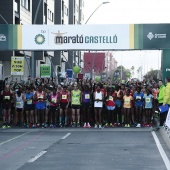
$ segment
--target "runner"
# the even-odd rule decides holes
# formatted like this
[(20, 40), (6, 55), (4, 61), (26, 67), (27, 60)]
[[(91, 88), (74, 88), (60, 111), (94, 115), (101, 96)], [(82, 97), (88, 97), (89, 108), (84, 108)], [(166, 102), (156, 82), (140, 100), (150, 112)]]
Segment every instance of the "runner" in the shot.
[[(24, 121), (23, 114), (24, 102), (25, 98), (24, 100), (24, 95), (21, 91), (21, 90), (20, 88), (14, 96), (15, 110), (15, 121), (16, 125), (18, 125), (22, 127), (24, 127)], [(18, 114), (20, 118), (20, 121), (18, 121)]]
[(147, 127), (151, 127), (151, 121), (152, 115), (153, 101), (153, 95), (152, 95), (150, 90), (148, 88), (146, 91), (147, 94), (144, 95), (145, 107), (145, 124), (143, 124)]
[(130, 96), (130, 89), (126, 90), (126, 95), (124, 95), (123, 100), (124, 115), (124, 120), (125, 126), (123, 127), (128, 127), (129, 129), (130, 125), (131, 113), (132, 102), (133, 98), (134, 97)]
[(142, 120), (142, 116), (143, 102), (143, 98), (144, 94), (141, 92), (141, 88), (139, 87), (136, 88), (137, 91), (134, 95), (135, 104), (136, 118), (137, 126), (135, 127), (140, 128), (141, 126)]
[[(90, 99), (91, 93), (88, 85), (86, 85), (85, 85), (83, 90), (82, 88), (82, 109), (83, 113), (84, 117), (83, 115), (84, 121), (84, 126), (82, 127), (87, 128), (85, 127), (91, 128), (90, 123), (89, 106), (90, 108)], [(83, 86), (82, 87), (83, 89)]]
[(75, 117), (75, 113), (77, 110), (77, 127), (80, 127), (80, 111), (81, 97), (81, 92), (78, 88), (76, 83), (74, 86), (74, 90), (71, 91), (71, 98), (72, 112), (72, 120), (73, 122), (72, 127), (76, 127)]
[(35, 94), (34, 99), (38, 102), (36, 103), (37, 115), (37, 127), (40, 127), (40, 122), (43, 128), (45, 124), (44, 121), (44, 113), (46, 106), (45, 102), (46, 98), (45, 92), (42, 90), (42, 86), (40, 85), (38, 88), (38, 89)]
[[(53, 88), (53, 92), (50, 96), (50, 128), (54, 127), (55, 128), (56, 128), (57, 120), (57, 116), (58, 118), (57, 113), (57, 112), (59, 104), (60, 98), (59, 93), (56, 92), (56, 88)], [(62, 124), (59, 124), (60, 127), (62, 127)]]
[(68, 116), (67, 111), (68, 113), (68, 108), (70, 101), (70, 93), (71, 92), (67, 91), (67, 86), (64, 86), (62, 92), (61, 90), (60, 99), (60, 115), (59, 120), (60, 124), (62, 124), (63, 114), (65, 115), (65, 121), (64, 126), (66, 127), (68, 124)]
[(116, 124), (116, 120), (114, 120), (115, 115), (114, 117), (115, 104), (114, 100), (115, 94), (113, 90), (114, 89), (109, 88), (107, 91), (107, 94), (105, 98), (105, 101), (107, 113), (106, 119), (107, 121), (105, 125), (105, 127), (110, 127), (108, 126), (113, 127), (114, 127), (114, 121)]
[(25, 106), (26, 116), (27, 128), (30, 127), (35, 128), (34, 115), (34, 107), (35, 109), (33, 102), (34, 95), (32, 91), (31, 93), (31, 88), (29, 87), (28, 86), (27, 91), (25, 95)]
[[(6, 89), (1, 92), (2, 101), (3, 117), (3, 124), (2, 128), (7, 128), (5, 127), (10, 128), (11, 126), (10, 127), (11, 114), (10, 116), (11, 110), (11, 102), (13, 95), (12, 91), (10, 89), (9, 85), (6, 85), (5, 88)], [(6, 121), (6, 116), (7, 118), (7, 124)]]
[[(102, 128), (101, 123), (101, 112), (103, 107), (103, 103), (104, 95), (101, 91), (100, 89), (100, 85), (97, 86), (97, 90), (98, 91), (94, 92), (94, 104), (95, 118), (95, 127), (93, 128), (98, 128), (99, 125), (99, 128)], [(99, 116), (99, 119), (96, 118)]]

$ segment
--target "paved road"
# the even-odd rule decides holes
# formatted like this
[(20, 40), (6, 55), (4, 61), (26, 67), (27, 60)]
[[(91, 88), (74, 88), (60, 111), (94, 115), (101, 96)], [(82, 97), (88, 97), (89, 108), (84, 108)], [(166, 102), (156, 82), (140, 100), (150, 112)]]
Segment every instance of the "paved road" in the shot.
[[(153, 132), (149, 129), (145, 128), (138, 129), (132, 128), (127, 129), (123, 128), (105, 129), (100, 130), (92, 129), (73, 129), (10, 129), (0, 130), (0, 169), (7, 170), (17, 170), (15, 169), (24, 170), (36, 169), (47, 170), (66, 170), (70, 169), (79, 170), (105, 170), (109, 169), (120, 170), (157, 170), (166, 170), (170, 159), (170, 150), (161, 136), (159, 132)], [(162, 147), (166, 151), (165, 156), (167, 156), (168, 161), (164, 162), (158, 149), (153, 136), (153, 133), (158, 137)]]

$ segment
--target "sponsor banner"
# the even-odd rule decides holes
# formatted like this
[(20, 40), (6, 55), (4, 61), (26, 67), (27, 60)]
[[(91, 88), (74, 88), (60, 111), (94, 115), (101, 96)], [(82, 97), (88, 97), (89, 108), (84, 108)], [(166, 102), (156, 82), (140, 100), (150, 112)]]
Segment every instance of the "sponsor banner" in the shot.
[(22, 57), (12, 56), (11, 59), (11, 75), (24, 75), (24, 57)]
[(129, 25), (66, 25), (57, 25), (53, 26), (45, 25), (29, 25), (23, 25), (22, 34), (23, 39), (22, 48), (25, 49), (30, 48), (28, 49), (40, 50), (44, 49), (45, 50), (54, 50), (75, 49), (100, 49), (98, 50), (107, 49), (129, 49)]
[(169, 129), (170, 127), (170, 109), (169, 109), (166, 120), (165, 125), (166, 123), (166, 127), (167, 125)]
[(41, 64), (40, 67), (40, 77), (44, 78), (47, 77), (45, 78), (50, 78), (51, 76), (51, 66), (48, 64)]
[(2, 24), (0, 27), (0, 50), (63, 50), (101, 50), (140, 49), (170, 49), (170, 24), (135, 24), (101, 25), (8, 25)]

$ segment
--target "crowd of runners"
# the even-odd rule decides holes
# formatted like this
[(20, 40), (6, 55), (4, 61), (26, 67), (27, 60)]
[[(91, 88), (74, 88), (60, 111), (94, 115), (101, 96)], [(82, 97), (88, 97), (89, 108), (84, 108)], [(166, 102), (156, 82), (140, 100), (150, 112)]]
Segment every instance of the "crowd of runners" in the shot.
[[(18, 127), (37, 128), (75, 127), (92, 128), (90, 127), (99, 128), (108, 127), (112, 128), (117, 127), (138, 127), (136, 128), (145, 127), (151, 127), (155, 113), (159, 112), (158, 106), (168, 104), (170, 104), (170, 78), (166, 78), (166, 87), (164, 86), (162, 81), (154, 82), (135, 82), (129, 81), (123, 84), (120, 83), (98, 82), (88, 79), (77, 81), (66, 81), (58, 86), (53, 78), (48, 79), (46, 78), (43, 79), (39, 78), (33, 79), (29, 78), (25, 83), (17, 83), (19, 82), (8, 83), (8, 77), (4, 81), (4, 89), (1, 90), (0, 97), (1, 106), (2, 108), (3, 124), (2, 128)], [(160, 126), (162, 126), (166, 118), (166, 113), (164, 114), (160, 114)]]

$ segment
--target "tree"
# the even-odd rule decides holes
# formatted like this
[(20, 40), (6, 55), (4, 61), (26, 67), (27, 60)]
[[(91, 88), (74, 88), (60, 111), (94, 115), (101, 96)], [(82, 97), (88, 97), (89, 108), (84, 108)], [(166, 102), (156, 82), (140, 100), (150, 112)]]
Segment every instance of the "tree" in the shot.
[(144, 78), (148, 81), (149, 80), (153, 81), (153, 79), (156, 83), (158, 80), (158, 74), (160, 74), (160, 70), (155, 70), (151, 69), (150, 71), (145, 74), (147, 75), (144, 75)]

